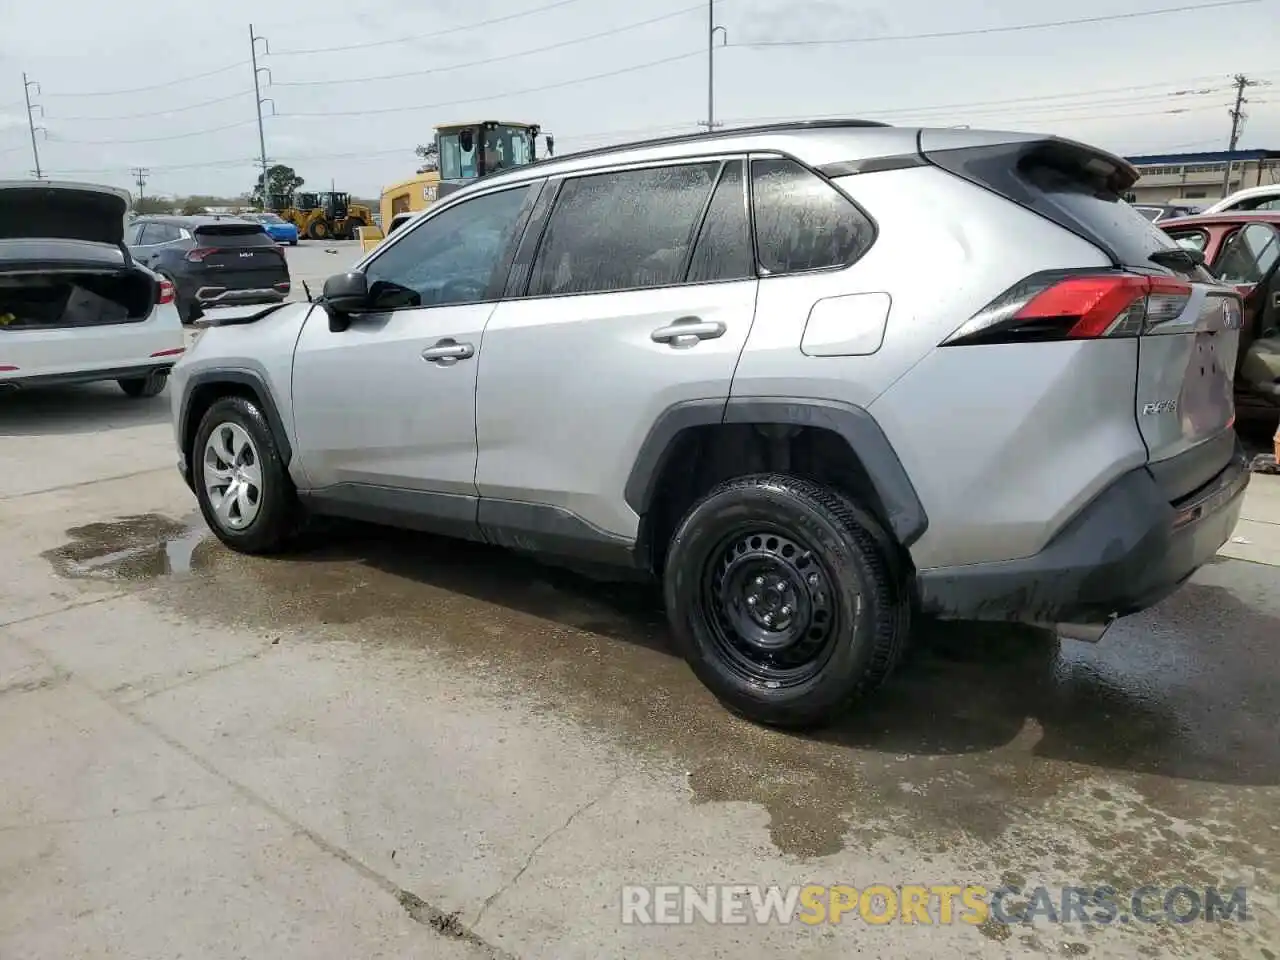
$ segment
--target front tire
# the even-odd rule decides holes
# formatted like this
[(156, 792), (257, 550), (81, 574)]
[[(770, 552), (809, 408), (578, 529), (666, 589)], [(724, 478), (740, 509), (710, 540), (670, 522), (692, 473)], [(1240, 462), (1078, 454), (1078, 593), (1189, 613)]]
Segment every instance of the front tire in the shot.
[(324, 219), (317, 219), (310, 224), (307, 231), (308, 237), (313, 240), (320, 241), (329, 239), (331, 234), (329, 224)]
[(167, 375), (159, 374), (146, 377), (119, 379), (117, 383), (121, 389), (128, 397), (137, 399), (154, 398), (162, 392), (167, 382)]
[(884, 546), (892, 542), (874, 518), (840, 493), (810, 481), (777, 473), (734, 478), (713, 489), (684, 516), (670, 542), (664, 575), (665, 602), (676, 645), (699, 679), (731, 710), (760, 724), (795, 729), (824, 725), (836, 719), (862, 695), (882, 683), (899, 661), (909, 625), (909, 599)]
[(225, 544), (236, 551), (253, 554), (277, 552), (295, 533), (299, 511), (296, 493), (267, 420), (254, 402), (242, 397), (228, 397), (215, 402), (204, 415), (194, 438), (191, 460), (193, 478), (200, 509), (211, 530)]

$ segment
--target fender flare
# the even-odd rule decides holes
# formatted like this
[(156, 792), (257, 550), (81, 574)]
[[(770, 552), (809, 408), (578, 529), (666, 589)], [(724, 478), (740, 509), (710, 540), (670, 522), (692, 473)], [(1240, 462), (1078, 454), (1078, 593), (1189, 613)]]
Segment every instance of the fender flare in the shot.
[(685, 401), (668, 407), (656, 420), (641, 445), (623, 490), (627, 504), (639, 515), (644, 515), (651, 504), (658, 482), (675, 449), (678, 436), (687, 429), (720, 424), (749, 423), (812, 427), (828, 430), (841, 436), (860, 460), (884, 508), (890, 529), (900, 544), (907, 548), (921, 537), (929, 526), (926, 512), (898, 456), (874, 417), (862, 407), (837, 401), (808, 398), (738, 397), (727, 399)]
[(180, 448), (184, 454), (188, 450), (197, 425), (189, 422), (189, 411), (191, 398), (200, 387), (212, 384), (234, 384), (248, 387), (255, 393), (275, 437), (277, 447), (283, 466), (287, 467), (292, 459), (291, 443), (273, 396), (264, 376), (253, 370), (241, 368), (215, 369), (196, 372), (185, 382), (182, 395), (178, 422), (180, 433)]

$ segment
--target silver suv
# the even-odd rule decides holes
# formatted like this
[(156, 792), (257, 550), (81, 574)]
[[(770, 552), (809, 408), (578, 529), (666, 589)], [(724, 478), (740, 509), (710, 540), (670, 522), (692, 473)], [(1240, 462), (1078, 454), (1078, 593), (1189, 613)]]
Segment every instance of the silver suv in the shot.
[(797, 727), (824, 723), (888, 675), (901, 655), (912, 616), (1057, 624), (1066, 635), (1096, 638), (1111, 620), (1155, 604), (1214, 555), (1235, 526), (1249, 474), (1233, 432), (1232, 384), (1241, 314), (1238, 295), (1120, 198), (1138, 176), (1123, 160), (1081, 144), (1043, 136), (950, 129), (905, 129), (853, 121), (789, 124), (667, 139), (564, 156), (484, 179), (432, 207), (345, 274), (329, 279), (322, 298), (215, 321), (172, 372), (174, 413), (181, 468), (215, 534), (236, 551), (276, 551), (308, 512), (422, 529), (660, 578), (677, 650), (727, 706), (761, 723)]

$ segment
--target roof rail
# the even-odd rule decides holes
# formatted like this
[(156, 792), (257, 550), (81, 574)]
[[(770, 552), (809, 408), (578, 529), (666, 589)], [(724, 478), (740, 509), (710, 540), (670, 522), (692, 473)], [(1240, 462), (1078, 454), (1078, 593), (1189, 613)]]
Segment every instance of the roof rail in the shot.
[(759, 134), (824, 129), (855, 128), (880, 128), (892, 126), (882, 122), (849, 118), (845, 119), (826, 119), (790, 121), (719, 129), (711, 132), (705, 131), (621, 143), (551, 156), (517, 168), (521, 170), (561, 160), (587, 158), (624, 150), (673, 145)]

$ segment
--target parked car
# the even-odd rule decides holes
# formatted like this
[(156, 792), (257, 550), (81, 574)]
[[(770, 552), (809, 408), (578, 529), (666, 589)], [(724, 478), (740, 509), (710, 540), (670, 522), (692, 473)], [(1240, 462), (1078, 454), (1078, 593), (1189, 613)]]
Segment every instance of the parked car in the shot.
[(1233, 212), (1262, 211), (1280, 212), (1280, 184), (1271, 184), (1242, 189), (1207, 207), (1203, 212), (1213, 214)]
[(241, 214), (242, 219), (262, 224), (267, 234), (278, 243), (291, 245), (297, 245), (299, 238), (298, 227), (273, 212)]
[(1202, 215), (1192, 219), (1163, 221), (1160, 226), (1180, 245), (1201, 253), (1219, 280), (1236, 286), (1244, 295), (1244, 315), (1235, 382), (1236, 405), (1241, 418), (1274, 419), (1280, 414), (1280, 244), (1280, 212), (1226, 212)]
[(152, 397), (163, 390), (170, 368), (185, 349), (185, 338), (174, 302), (174, 288), (168, 281), (133, 261), (125, 246), (123, 232), (129, 194), (114, 188), (80, 183), (23, 181), (0, 183), (0, 393), (28, 387), (113, 380), (131, 397)]
[(1199, 213), (1198, 208), (1186, 205), (1170, 204), (1140, 204), (1134, 204), (1135, 209), (1150, 221), (1158, 222), (1169, 218), (1191, 216)]
[(262, 224), (252, 223), (233, 216), (185, 216), (157, 215), (137, 217), (130, 227), (127, 243), (135, 258), (167, 279), (176, 289), (178, 309), (184, 323), (191, 323), (209, 307), (234, 305), (278, 303), (286, 299), (290, 291), (290, 275), (283, 249), (267, 235)]
[(1157, 603), (1212, 557), (1234, 529), (1250, 474), (1230, 424), (1241, 299), (1120, 198), (1139, 175), (1125, 160), (1075, 142), (1026, 134), (825, 121), (718, 131), (578, 153), (486, 177), (422, 212), (348, 272), (328, 279), (320, 302), (292, 304), (212, 323), (175, 371), (174, 418), (181, 469), (214, 533), (235, 551), (279, 551), (305, 512), (361, 518), (468, 538), (662, 582), (675, 647), (707, 686), (733, 710), (762, 723), (798, 728), (825, 723), (886, 678), (900, 658), (913, 616), (1054, 623), (1064, 635), (1096, 640), (1111, 620)]

